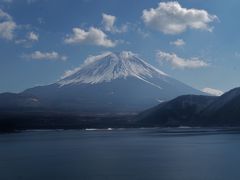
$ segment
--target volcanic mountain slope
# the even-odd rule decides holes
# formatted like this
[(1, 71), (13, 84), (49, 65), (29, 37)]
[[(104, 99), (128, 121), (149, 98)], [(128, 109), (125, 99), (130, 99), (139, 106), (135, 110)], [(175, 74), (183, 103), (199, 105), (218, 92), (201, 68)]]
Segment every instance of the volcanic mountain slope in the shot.
[(27, 90), (23, 93), (31, 94), (40, 98), (47, 101), (43, 103), (49, 106), (78, 110), (86, 112), (136, 112), (155, 105), (159, 103), (159, 101), (165, 101), (183, 94), (200, 94), (202, 93), (170, 77), (166, 74), (147, 63), (131, 52), (122, 52), (120, 53), (106, 53), (96, 56), (88, 58), (80, 68), (75, 69), (55, 84), (48, 86), (39, 87)]
[(96, 56), (92, 56), (86, 59), (82, 66), (71, 71), (68, 71), (64, 77), (55, 83), (50, 85), (31, 88), (21, 93), (23, 95), (33, 97), (39, 107), (54, 109), (59, 109), (69, 111), (105, 113), (109, 112), (120, 113), (138, 112), (145, 109), (156, 105), (160, 102), (167, 101), (180, 95), (189, 94), (203, 94), (203, 93), (170, 77), (170, 76), (152, 66), (143, 60), (137, 55), (131, 52), (124, 52), (118, 53), (106, 53)]
[(3, 93), (1, 94), (0, 95), (0, 109), (4, 110), (5, 109), (9, 109), (18, 107), (19, 108), (24, 108), (33, 107), (31, 108), (38, 107), (40, 105), (38, 99), (36, 97), (25, 94), (19, 93), (21, 94), (11, 93)]

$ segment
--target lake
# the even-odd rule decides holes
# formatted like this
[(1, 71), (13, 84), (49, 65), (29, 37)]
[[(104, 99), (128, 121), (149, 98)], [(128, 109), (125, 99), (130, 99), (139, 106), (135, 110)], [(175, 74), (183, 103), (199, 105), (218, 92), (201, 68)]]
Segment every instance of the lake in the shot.
[(216, 180), (235, 180), (240, 179), (240, 133), (219, 133), (214, 130), (196, 129), (120, 129), (116, 130), (83, 130), (51, 131), (27, 131), (19, 133), (7, 134), (0, 135), (0, 179), (3, 180)]

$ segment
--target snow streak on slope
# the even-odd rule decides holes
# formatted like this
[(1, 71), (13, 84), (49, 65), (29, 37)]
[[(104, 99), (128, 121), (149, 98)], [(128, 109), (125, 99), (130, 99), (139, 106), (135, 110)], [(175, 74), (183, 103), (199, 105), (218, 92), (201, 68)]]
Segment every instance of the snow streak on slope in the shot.
[(110, 53), (112, 52), (102, 54), (97, 56), (92, 56), (86, 59), (86, 60), (82, 66), (70, 72), (59, 81), (57, 82), (62, 86), (66, 85), (81, 84), (95, 84), (105, 82), (109, 82), (116, 79), (123, 78), (131, 77), (135, 77), (148, 83), (159, 88), (162, 88), (147, 80), (150, 78), (155, 78), (168, 77), (168, 75), (161, 71), (155, 68), (141, 59), (135, 54), (128, 51), (124, 51), (120, 53)]

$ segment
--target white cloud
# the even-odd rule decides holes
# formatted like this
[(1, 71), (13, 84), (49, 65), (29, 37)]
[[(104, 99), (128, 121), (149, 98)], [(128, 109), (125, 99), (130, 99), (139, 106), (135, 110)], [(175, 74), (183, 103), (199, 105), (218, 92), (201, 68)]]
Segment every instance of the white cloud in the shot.
[(183, 69), (187, 68), (191, 69), (196, 68), (200, 68), (204, 67), (209, 66), (209, 64), (202, 60), (198, 58), (193, 58), (187, 59), (179, 57), (174, 53), (169, 53), (161, 51), (158, 51), (156, 56), (158, 61), (163, 62), (165, 61), (171, 64), (172, 67), (177, 68)]
[(20, 38), (15, 40), (15, 44), (19, 44), (22, 45), (27, 48), (32, 47), (33, 43), (33, 42), (37, 42), (39, 39), (39, 35), (34, 32), (31, 32), (27, 33), (27, 34), (25, 38)]
[(28, 37), (29, 40), (34, 41), (38, 41), (39, 39), (39, 35), (34, 32), (29, 32)]
[(121, 26), (122, 27), (117, 27), (115, 26), (116, 18), (115, 16), (103, 13), (102, 16), (102, 23), (104, 27), (104, 30), (109, 32), (116, 33), (122, 33), (127, 31), (128, 27), (126, 24)]
[(114, 26), (115, 20), (116, 22), (116, 17), (112, 15), (110, 15), (103, 13), (102, 16), (103, 19), (102, 20), (103, 26), (104, 24), (104, 29), (107, 31), (114, 31), (115, 27)]
[(177, 40), (170, 42), (170, 44), (178, 47), (183, 46), (186, 44), (184, 40), (182, 39), (177, 39)]
[(97, 61), (109, 55), (110, 54), (112, 53), (110, 52), (104, 52), (98, 55), (91, 55), (86, 58), (83, 64), (83, 65), (87, 65)]
[(9, 14), (5, 12), (1, 9), (0, 10), (0, 21), (11, 21), (12, 19), (12, 18)]
[(207, 88), (202, 89), (202, 92), (204, 92), (211, 95), (217, 96), (221, 96), (224, 92), (220, 90), (206, 87)]
[(198, 29), (203, 30), (212, 31), (212, 27), (209, 26), (209, 23), (213, 22), (214, 20), (218, 19), (216, 15), (212, 15), (210, 14), (205, 10), (201, 10), (192, 8), (190, 9), (184, 8), (176, 1), (172, 1), (170, 2), (160, 2), (157, 8), (152, 8), (148, 10), (147, 9), (143, 10), (143, 13), (142, 18), (145, 24), (146, 25), (152, 28), (162, 32), (166, 34), (178, 34), (183, 32), (187, 30), (188, 28), (193, 29)]
[(6, 39), (8, 40), (12, 40), (14, 35), (14, 30), (15, 30), (17, 26), (15, 22), (13, 21), (11, 16), (2, 10), (0, 8), (0, 38)]
[(58, 53), (54, 51), (50, 52), (46, 52), (36, 51), (30, 54), (22, 56), (29, 59), (38, 60), (60, 60), (65, 61), (67, 60), (67, 56), (61, 55)]
[(108, 47), (112, 47), (116, 46), (116, 42), (112, 41), (113, 40), (108, 39), (107, 35), (101, 30), (97, 28), (91, 27), (90, 27), (88, 31), (83, 30), (85, 29), (77, 28), (73, 28), (73, 34), (65, 38), (65, 43), (70, 44), (78, 43), (81, 44), (90, 44), (100, 46)]

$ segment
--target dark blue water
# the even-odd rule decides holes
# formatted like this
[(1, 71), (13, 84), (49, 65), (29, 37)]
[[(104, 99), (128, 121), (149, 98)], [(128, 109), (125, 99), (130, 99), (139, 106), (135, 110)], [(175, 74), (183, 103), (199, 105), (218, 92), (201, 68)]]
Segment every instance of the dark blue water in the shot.
[(202, 132), (194, 133), (163, 133), (162, 130), (154, 129), (136, 130), (93, 131), (67, 131), (25, 132), (21, 133), (0, 135), (0, 180), (215, 180), (236, 180), (240, 179), (240, 134), (219, 134)]

